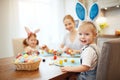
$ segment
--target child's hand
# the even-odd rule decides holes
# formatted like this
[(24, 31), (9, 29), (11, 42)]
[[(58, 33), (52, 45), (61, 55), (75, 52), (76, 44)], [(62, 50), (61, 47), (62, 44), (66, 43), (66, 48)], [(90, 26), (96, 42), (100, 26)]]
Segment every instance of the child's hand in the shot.
[(73, 52), (73, 50), (69, 48), (68, 47), (66, 51), (65, 52), (65, 53), (70, 54), (74, 53)]
[(34, 50), (33, 54), (34, 53), (38, 55), (40, 54), (38, 50)]
[(33, 53), (37, 53), (38, 51), (39, 50), (34, 50)]
[(68, 47), (65, 47), (62, 49), (65, 53), (69, 48)]
[(46, 47), (47, 49), (47, 45), (44, 45), (40, 48), (44, 50)]
[(49, 50), (49, 49), (47, 45), (43, 45), (41, 48), (41, 49), (46, 51), (47, 53)]
[(69, 66), (64, 66), (66, 67), (61, 67), (61, 71), (64, 72), (71, 72), (71, 67)]
[(73, 50), (74, 53), (80, 53), (82, 51), (80, 50)]
[(73, 50), (71, 54), (74, 54), (72, 55), (79, 53), (75, 50)]

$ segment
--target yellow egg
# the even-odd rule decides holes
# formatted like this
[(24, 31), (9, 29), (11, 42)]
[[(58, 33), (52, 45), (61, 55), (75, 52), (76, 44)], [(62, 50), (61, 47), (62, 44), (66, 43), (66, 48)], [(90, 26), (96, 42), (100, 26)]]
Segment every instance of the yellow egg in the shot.
[(52, 53), (52, 50), (48, 49), (50, 50), (47, 52)]
[(75, 63), (75, 62), (72, 58), (71, 63)]
[(63, 60), (59, 60), (59, 64), (62, 65), (63, 64)]

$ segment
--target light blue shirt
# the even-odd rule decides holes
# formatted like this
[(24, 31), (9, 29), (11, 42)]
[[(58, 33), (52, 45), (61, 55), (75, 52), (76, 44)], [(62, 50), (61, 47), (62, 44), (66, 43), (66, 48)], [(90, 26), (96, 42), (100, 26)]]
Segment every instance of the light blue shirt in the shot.
[(79, 35), (77, 34), (74, 41), (72, 43), (70, 40), (70, 33), (67, 33), (64, 37), (64, 39), (62, 43), (63, 45), (64, 43), (64, 47), (65, 46), (72, 49), (79, 50), (82, 48), (82, 45), (79, 40)]

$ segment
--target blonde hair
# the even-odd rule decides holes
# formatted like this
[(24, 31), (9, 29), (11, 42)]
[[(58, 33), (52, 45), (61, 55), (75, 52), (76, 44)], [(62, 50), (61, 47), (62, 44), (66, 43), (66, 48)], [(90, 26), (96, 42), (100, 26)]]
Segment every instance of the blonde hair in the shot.
[(63, 23), (65, 19), (70, 19), (74, 24), (75, 22), (75, 21), (71, 15), (66, 15), (63, 19)]
[(95, 24), (92, 22), (88, 21), (84, 21), (80, 26), (78, 30), (80, 30), (82, 27), (82, 29), (87, 28), (91, 29), (92, 33), (96, 35), (97, 34), (97, 30)]

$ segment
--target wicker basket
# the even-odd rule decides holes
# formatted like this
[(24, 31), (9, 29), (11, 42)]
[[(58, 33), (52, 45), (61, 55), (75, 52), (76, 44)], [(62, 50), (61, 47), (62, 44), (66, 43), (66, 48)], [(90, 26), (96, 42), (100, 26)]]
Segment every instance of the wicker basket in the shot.
[(35, 70), (39, 69), (39, 65), (41, 60), (38, 61), (30, 63), (15, 63), (16, 67), (16, 70), (29, 70), (27, 71)]

